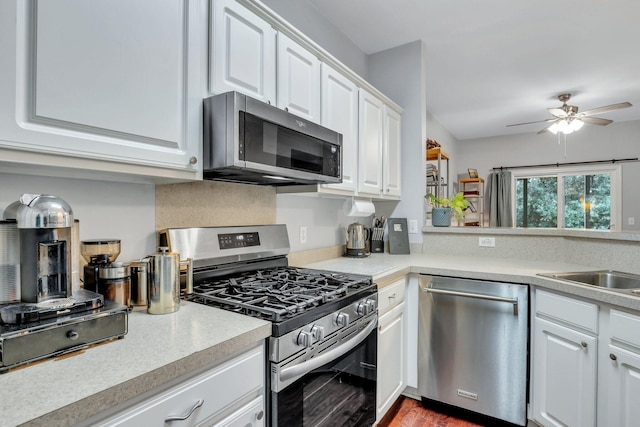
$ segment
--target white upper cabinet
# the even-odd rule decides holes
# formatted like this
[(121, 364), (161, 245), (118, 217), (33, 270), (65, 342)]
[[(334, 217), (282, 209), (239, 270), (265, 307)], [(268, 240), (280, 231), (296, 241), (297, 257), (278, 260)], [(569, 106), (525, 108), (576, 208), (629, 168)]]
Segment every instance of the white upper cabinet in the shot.
[[(4, 1), (0, 3), (0, 24), (4, 28), (0, 51), (4, 64), (0, 70), (0, 148), (9, 150), (6, 157), (24, 163), (96, 170), (141, 173), (116, 164), (147, 166), (143, 174), (196, 179), (201, 149), (201, 107), (202, 93), (201, 74), (206, 30), (201, 19), (207, 5), (203, 1), (175, 0), (162, 1), (138, 0), (134, 8), (129, 0), (111, 0), (107, 2), (80, 2), (72, 0), (58, 0), (54, 2)], [(41, 154), (58, 155), (43, 158)]]
[(320, 60), (315, 56), (282, 33), (277, 34), (277, 106), (301, 117), (317, 123), (320, 123)]
[(233, 0), (216, 0), (212, 2), (211, 37), (210, 45), (213, 50), (210, 56), (210, 91), (215, 94), (231, 91), (237, 91), (271, 104), (276, 105), (276, 30), (268, 23)]
[(385, 105), (384, 114), (384, 129), (383, 152), (383, 196), (394, 197), (400, 198), (401, 194), (401, 118), (400, 114)]
[(328, 65), (323, 63), (321, 67), (321, 104), (322, 108), (321, 117), (321, 124), (326, 127), (338, 132), (343, 135), (342, 146), (342, 183), (322, 185), (326, 188), (344, 190), (352, 193), (356, 192), (358, 149), (358, 89), (354, 83)]
[(401, 195), (400, 173), (401, 149), (401, 115), (394, 110), (377, 97), (360, 88), (359, 113), (359, 150), (358, 173), (358, 195), (379, 198), (399, 199)]
[(382, 159), (383, 129), (383, 113), (384, 105), (381, 100), (360, 88), (359, 109), (359, 151), (358, 174), (358, 194), (376, 197), (381, 195), (382, 183)]

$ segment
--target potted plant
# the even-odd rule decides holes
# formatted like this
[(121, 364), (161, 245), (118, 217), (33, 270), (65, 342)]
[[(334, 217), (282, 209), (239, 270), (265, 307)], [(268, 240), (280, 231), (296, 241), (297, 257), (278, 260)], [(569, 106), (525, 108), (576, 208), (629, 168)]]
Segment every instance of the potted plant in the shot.
[(452, 213), (458, 219), (464, 217), (465, 211), (469, 206), (469, 202), (464, 197), (463, 192), (458, 192), (456, 195), (450, 198), (438, 197), (430, 193), (425, 197), (433, 208), (432, 211), (432, 222), (433, 226), (445, 227), (450, 226)]

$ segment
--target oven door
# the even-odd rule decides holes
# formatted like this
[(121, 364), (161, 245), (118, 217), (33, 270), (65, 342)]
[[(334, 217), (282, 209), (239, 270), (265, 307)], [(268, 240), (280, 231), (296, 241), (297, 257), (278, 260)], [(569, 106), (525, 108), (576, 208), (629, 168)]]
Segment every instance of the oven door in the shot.
[[(292, 382), (278, 392), (271, 391), (271, 426), (339, 426), (343, 427), (373, 425), (376, 415), (375, 411), (376, 405), (377, 321), (374, 317), (356, 336), (328, 351), (299, 365), (301, 373), (292, 379)], [(303, 365), (310, 363), (317, 365), (316, 359), (324, 363), (307, 372)], [(272, 366), (272, 371), (279, 371), (286, 374), (287, 369), (281, 370), (276, 366)]]

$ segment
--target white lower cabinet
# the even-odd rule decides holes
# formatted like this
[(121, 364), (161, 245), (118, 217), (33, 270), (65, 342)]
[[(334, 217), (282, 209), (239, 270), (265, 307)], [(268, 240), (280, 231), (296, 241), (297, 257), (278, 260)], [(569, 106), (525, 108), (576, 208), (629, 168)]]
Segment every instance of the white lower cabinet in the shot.
[(629, 427), (636, 426), (640, 423), (640, 407), (637, 400), (640, 395), (640, 316), (612, 309), (609, 317), (610, 343), (607, 349), (608, 353), (602, 359), (607, 379), (607, 411), (603, 419), (607, 426)]
[(640, 419), (640, 407), (637, 403), (637, 397), (640, 393), (640, 313), (559, 293), (536, 290), (534, 302), (535, 306), (533, 324), (531, 373), (532, 391), (531, 403), (533, 420), (542, 426), (591, 427), (628, 427), (637, 426)]
[(379, 290), (379, 309), (378, 344), (376, 412), (376, 417), (378, 421), (383, 417), (403, 391), (406, 385), (406, 345), (405, 338), (406, 330), (405, 307), (404, 297), (406, 284), (406, 280), (403, 278)]
[(545, 426), (595, 426), (595, 420), (597, 343), (596, 338), (540, 318), (535, 318), (535, 341), (533, 374), (534, 378), (534, 419)]
[(88, 425), (101, 426), (133, 426), (173, 425), (181, 422), (190, 426), (248, 426), (257, 427), (265, 425), (264, 400), (265, 375), (264, 364), (264, 352), (263, 343), (232, 359), (214, 367), (203, 373), (166, 390), (161, 391), (138, 404), (120, 411), (114, 416), (102, 418), (98, 416), (99, 421), (90, 420)]

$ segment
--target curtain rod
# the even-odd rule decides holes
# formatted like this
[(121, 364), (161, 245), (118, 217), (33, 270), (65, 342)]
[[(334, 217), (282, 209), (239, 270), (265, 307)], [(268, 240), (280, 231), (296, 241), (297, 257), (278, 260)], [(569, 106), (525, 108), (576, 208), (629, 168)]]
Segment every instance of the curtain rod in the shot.
[(634, 162), (639, 160), (637, 157), (636, 158), (616, 159), (579, 162), (552, 163), (548, 164), (530, 165), (510, 166), (505, 166), (495, 167), (491, 168), (495, 171), (500, 170), (514, 169), (531, 168), (546, 167), (557, 166), (555, 167), (574, 165), (596, 164), (607, 163), (611, 163), (611, 164), (623, 162)]

